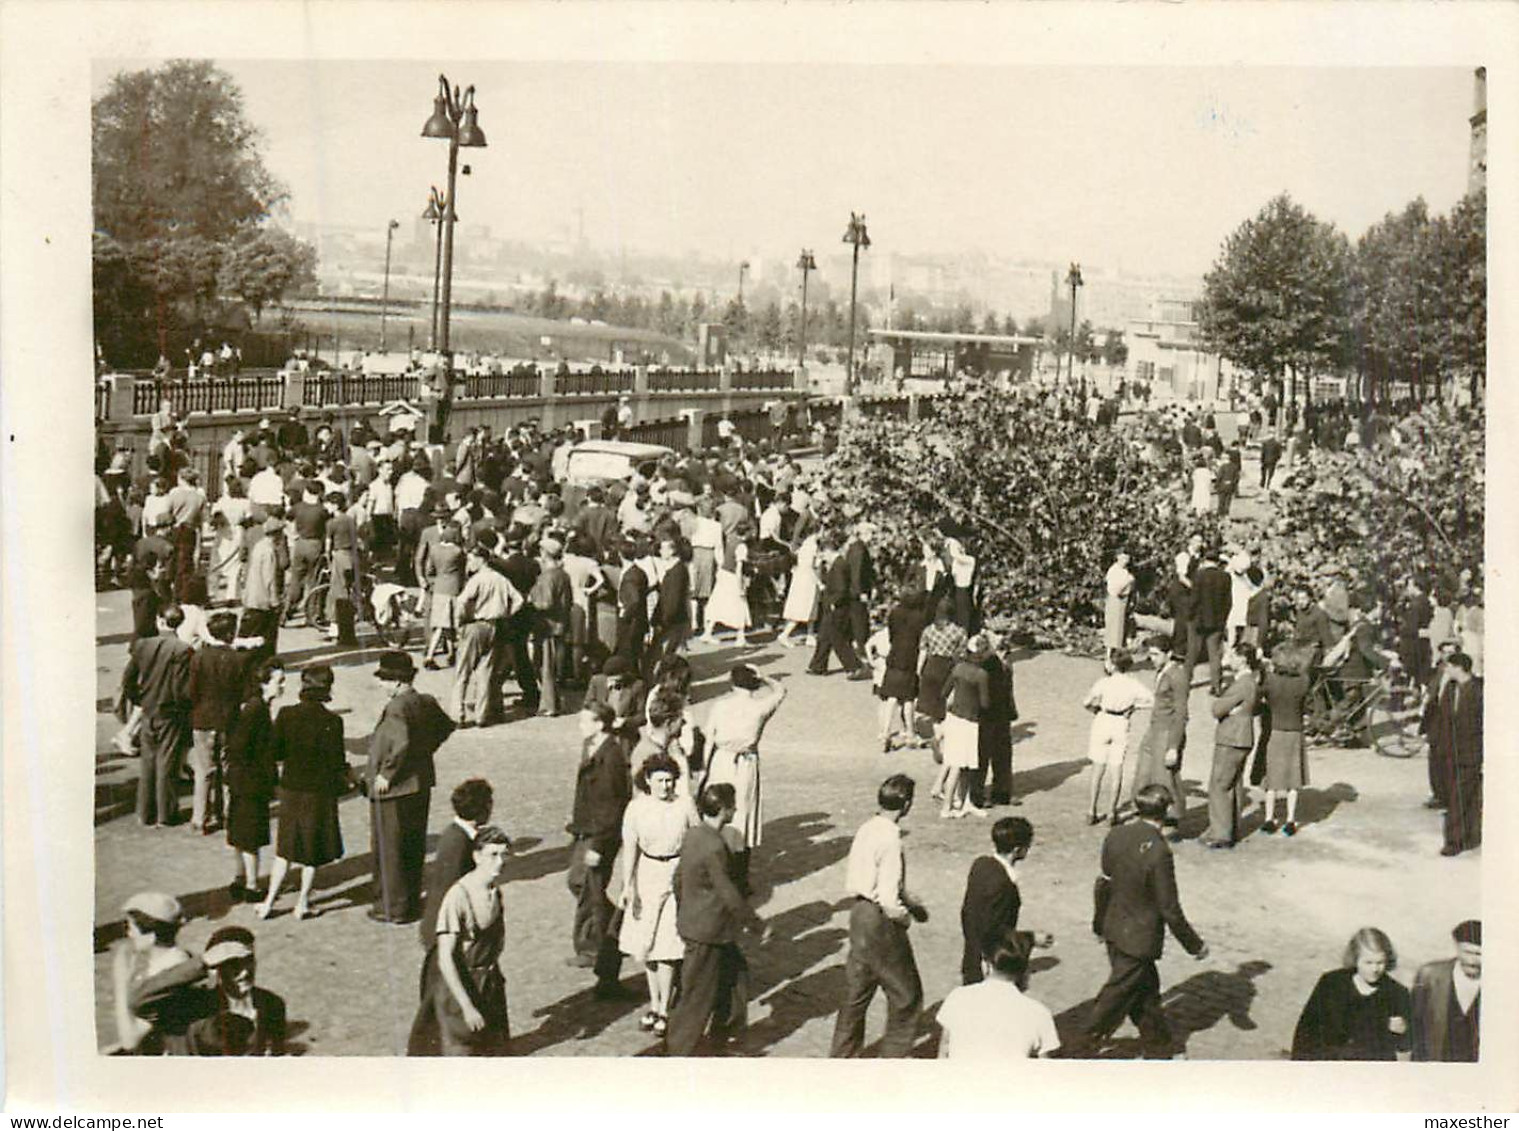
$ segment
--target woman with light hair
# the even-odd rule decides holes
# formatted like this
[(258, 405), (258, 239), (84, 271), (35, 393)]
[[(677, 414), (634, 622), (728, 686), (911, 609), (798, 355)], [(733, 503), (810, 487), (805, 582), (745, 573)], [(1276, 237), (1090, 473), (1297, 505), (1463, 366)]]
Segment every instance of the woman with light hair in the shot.
[(1340, 968), (1321, 975), (1303, 1010), (1295, 1030), (1291, 1053), (1292, 1060), (1395, 1061), (1400, 1050), (1408, 1049), (1411, 996), (1407, 988), (1388, 975), (1396, 968), (1397, 956), (1389, 937), (1377, 927), (1365, 927), (1354, 933), (1344, 952)]

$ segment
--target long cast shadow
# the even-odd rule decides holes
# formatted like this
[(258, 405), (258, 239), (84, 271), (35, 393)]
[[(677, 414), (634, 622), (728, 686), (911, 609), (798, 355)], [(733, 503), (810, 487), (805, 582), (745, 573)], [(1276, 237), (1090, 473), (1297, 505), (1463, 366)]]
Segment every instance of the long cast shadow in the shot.
[(1074, 759), (1043, 765), (1030, 770), (1013, 773), (1013, 793), (1015, 797), (1026, 797), (1032, 794), (1054, 790), (1071, 778), (1081, 773), (1089, 763), (1084, 759)]
[[(1192, 1035), (1212, 1028), (1226, 1018), (1239, 1031), (1254, 1031), (1258, 1026), (1249, 1014), (1258, 992), (1253, 981), (1273, 968), (1267, 960), (1247, 960), (1231, 972), (1212, 970), (1200, 972), (1164, 992), (1161, 998), (1162, 1009), (1172, 1033), (1175, 1052), (1184, 1052)], [(1090, 1046), (1086, 1035), (1095, 996), (1067, 1009), (1055, 1017), (1064, 1056), (1068, 1058), (1093, 1058), (1096, 1052)], [(1124, 1037), (1108, 1042), (1101, 1055), (1101, 1059), (1137, 1059), (1142, 1053), (1138, 1037)]]
[(791, 1035), (812, 1019), (836, 1012), (844, 997), (844, 965), (835, 964), (802, 977), (803, 973), (840, 951), (848, 937), (845, 927), (830, 925), (837, 916), (848, 909), (850, 900), (844, 899), (832, 904), (818, 899), (770, 917), (771, 939), (750, 956), (750, 1000), (770, 1005), (770, 1014), (750, 1027), (741, 1045), (744, 1055), (756, 1055)]

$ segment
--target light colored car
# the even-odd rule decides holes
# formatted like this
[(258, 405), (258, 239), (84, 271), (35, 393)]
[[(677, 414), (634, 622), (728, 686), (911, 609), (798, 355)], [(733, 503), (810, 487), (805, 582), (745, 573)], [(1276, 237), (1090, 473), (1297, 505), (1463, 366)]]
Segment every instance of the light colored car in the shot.
[(565, 480), (570, 483), (588, 486), (613, 480), (628, 481), (641, 469), (656, 463), (665, 456), (673, 453), (672, 449), (661, 445), (613, 440), (593, 440), (578, 443), (571, 449), (566, 465)]

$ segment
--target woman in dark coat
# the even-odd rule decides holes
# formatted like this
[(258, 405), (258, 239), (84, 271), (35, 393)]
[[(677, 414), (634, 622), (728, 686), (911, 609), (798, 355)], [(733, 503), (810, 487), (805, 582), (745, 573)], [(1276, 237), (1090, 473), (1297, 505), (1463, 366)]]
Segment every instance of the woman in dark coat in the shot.
[(949, 602), (945, 601), (936, 606), (932, 623), (924, 630), (920, 639), (920, 662), (917, 712), (931, 720), (934, 726), (934, 741), (936, 751), (941, 739), (941, 729), (947, 710), (946, 697), (948, 679), (955, 664), (962, 654), (967, 642), (966, 632), (952, 620), (953, 612)]
[(259, 852), (270, 843), (270, 807), (278, 782), (278, 765), (271, 705), (283, 691), (286, 671), (276, 658), (262, 662), (253, 673), (248, 694), (229, 727), (226, 754), (226, 779), (229, 795), (227, 815), (227, 840), (242, 868), (228, 889), (233, 901), (256, 902), (263, 896), (258, 889)]
[(330, 665), (318, 665), (302, 670), (301, 703), (282, 709), (274, 723), (275, 758), (284, 766), (279, 789), (280, 808), (276, 858), (267, 897), (257, 910), (260, 920), (270, 915), (291, 862), (301, 866), (300, 890), (295, 909), (296, 919), (310, 918), (309, 897), (317, 867), (342, 858), (343, 848), (337, 801), (347, 788), (347, 765), (344, 753), (342, 720), (324, 705), (330, 699), (334, 676)]
[(1302, 1012), (1295, 1031), (1291, 1054), (1293, 1060), (1349, 1060), (1394, 1061), (1399, 1051), (1409, 1048), (1410, 992), (1388, 974), (1396, 965), (1396, 954), (1389, 939), (1380, 929), (1367, 927), (1357, 932), (1350, 940), (1342, 960), (1342, 968), (1328, 972), (1320, 978)]
[[(1272, 670), (1266, 675), (1263, 688), (1271, 726), (1265, 747), (1265, 787), (1263, 832), (1274, 833), (1279, 827), (1290, 837), (1298, 831), (1295, 817), (1299, 790), (1308, 784), (1306, 749), (1303, 732), (1305, 708), (1310, 686), (1307, 670), (1309, 655), (1302, 649), (1289, 645), (1279, 647), (1273, 655)], [(1278, 825), (1274, 814), (1276, 793), (1286, 794), (1285, 824)]]
[(882, 702), (882, 740), (884, 752), (891, 749), (896, 720), (900, 717), (907, 741), (916, 745), (916, 702), (919, 691), (918, 671), (920, 642), (927, 620), (925, 613), (927, 594), (920, 588), (909, 588), (887, 618), (889, 646), (885, 668), (877, 693)]

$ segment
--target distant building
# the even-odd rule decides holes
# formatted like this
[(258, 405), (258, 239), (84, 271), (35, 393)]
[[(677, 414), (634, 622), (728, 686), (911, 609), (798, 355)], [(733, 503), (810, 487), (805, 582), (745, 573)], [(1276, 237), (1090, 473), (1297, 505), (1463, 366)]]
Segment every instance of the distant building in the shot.
[(1469, 120), (1471, 133), (1468, 178), (1468, 192), (1476, 192), (1487, 187), (1487, 128), (1486, 67), (1477, 67), (1474, 74), (1474, 112)]
[(1228, 398), (1237, 378), (1233, 365), (1207, 350), (1202, 343), (1195, 299), (1160, 298), (1153, 301), (1148, 317), (1130, 320), (1123, 334), (1128, 351), (1126, 364), (1127, 378), (1149, 384), (1152, 401), (1173, 399), (1198, 401)]

